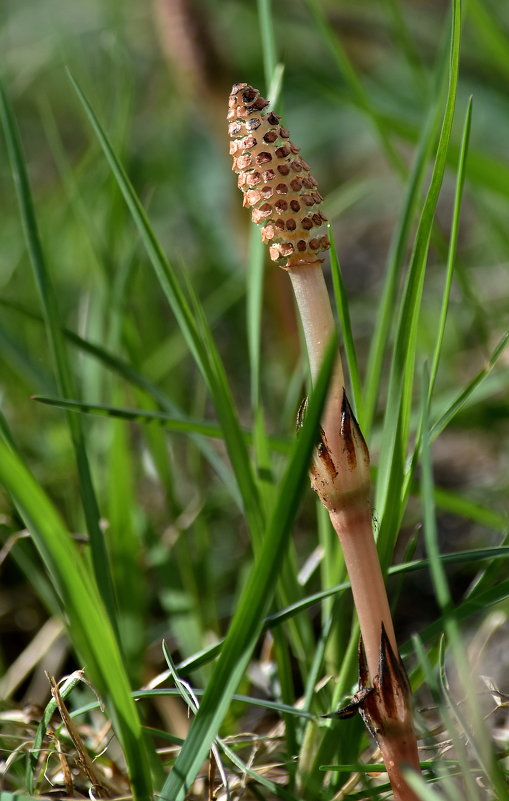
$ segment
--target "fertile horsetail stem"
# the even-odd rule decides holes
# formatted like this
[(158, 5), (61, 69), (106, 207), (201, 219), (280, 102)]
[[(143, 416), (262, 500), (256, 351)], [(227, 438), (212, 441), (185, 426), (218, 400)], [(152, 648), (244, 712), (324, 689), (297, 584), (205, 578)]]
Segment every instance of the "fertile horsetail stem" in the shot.
[(317, 260), (317, 254), (329, 248), (330, 242), (323, 228), (327, 218), (319, 208), (323, 198), (317, 190), (317, 182), (310, 173), (309, 166), (298, 154), (300, 149), (289, 139), (289, 133), (280, 123), (280, 117), (273, 112), (263, 113), (268, 104), (255, 89), (243, 83), (234, 85), (229, 99), (228, 130), (231, 137), (230, 153), (233, 157), (233, 170), (238, 173), (238, 185), (244, 194), (244, 205), (252, 208), (252, 221), (260, 225), (263, 243), (268, 244), (271, 259), (284, 268)]
[[(338, 352), (321, 423), (320, 439), (310, 469), (311, 483), (329, 514), (342, 546), (362, 635), (360, 655), (360, 691), (347, 709), (358, 709), (380, 746), (396, 801), (418, 801), (404, 777), (404, 766), (419, 769), (417, 746), (412, 724), (409, 686), (397, 647), (391, 615), (373, 534), (370, 501), (370, 474), (368, 449), (347, 398), (341, 358)], [(320, 208), (323, 199), (307, 163), (299, 156), (299, 148), (289, 139), (289, 133), (280, 123), (280, 117), (267, 109), (268, 103), (257, 90), (245, 83), (234, 84), (229, 100), (228, 120), (234, 171), (238, 174), (238, 185), (244, 195), (244, 205), (251, 208), (253, 221), (260, 225), (262, 239), (269, 247), (270, 258), (289, 273), (305, 335), (312, 376), (315, 380), (335, 324), (321, 266), (323, 260), (319, 254), (331, 247), (324, 226), (327, 220)], [(298, 417), (306, 410), (304, 403)]]

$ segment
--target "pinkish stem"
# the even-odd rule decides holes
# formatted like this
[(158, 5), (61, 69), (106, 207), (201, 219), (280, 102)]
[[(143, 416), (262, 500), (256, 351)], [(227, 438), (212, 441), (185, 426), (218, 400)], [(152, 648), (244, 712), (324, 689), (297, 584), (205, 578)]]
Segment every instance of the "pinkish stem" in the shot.
[(391, 614), (372, 529), (371, 509), (367, 501), (330, 513), (330, 519), (340, 541), (351, 584), (352, 592), (362, 634), (371, 679), (378, 673), (381, 628), (383, 624), (393, 650), (397, 654), (397, 646)]

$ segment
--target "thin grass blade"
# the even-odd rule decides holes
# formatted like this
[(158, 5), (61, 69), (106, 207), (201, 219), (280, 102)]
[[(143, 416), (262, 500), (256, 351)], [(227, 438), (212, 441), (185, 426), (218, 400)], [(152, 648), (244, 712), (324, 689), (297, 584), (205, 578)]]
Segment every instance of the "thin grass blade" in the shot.
[(335, 355), (336, 342), (332, 342), (328, 350), (314, 391), (311, 398), (304, 426), (294, 447), (282, 480), (277, 502), (267, 526), (260, 552), (240, 598), (217, 664), (181, 752), (161, 792), (161, 798), (167, 801), (184, 801), (186, 790), (191, 786), (216, 734), (230, 703), (232, 696), (246, 668), (256, 641), (262, 629), (264, 616), (273, 596), (277, 572), (287, 547), (291, 526), (297, 510), (300, 495), (305, 482), (310, 455), (316, 440), (316, 435)]
[[(141, 203), (124, 169), (115, 154), (90, 104), (74, 79), (69, 77), (109, 164), (138, 230), (159, 282), (191, 352), (206, 382), (213, 399), (244, 506), (253, 538), (259, 540), (263, 526), (263, 514), (247, 451), (240, 428), (223, 366), (213, 338), (204, 320), (201, 308), (197, 303), (191, 308), (163, 251), (154, 233)], [(200, 313), (200, 326), (194, 321), (197, 309)]]
[(58, 590), (65, 616), (72, 631), (72, 640), (80, 657), (85, 662), (87, 673), (103, 699), (124, 752), (135, 798), (139, 801), (152, 801), (152, 786), (144, 737), (124, 666), (124, 661), (108, 616), (89, 569), (45, 494), (17, 455), (0, 439), (0, 480), (12, 498), (30, 531), (54, 585)]
[[(0, 81), (0, 119), (4, 130), (14, 183), (16, 188), (27, 247), (39, 293), (47, 337), (50, 345), (59, 393), (65, 397), (76, 396), (73, 385), (73, 379), (62, 333), (57, 300), (41, 244), (29, 181), (19, 133), (4, 87)], [(80, 482), (80, 491), (89, 534), (95, 579), (113, 625), (115, 627), (115, 599), (108, 554), (99, 523), (99, 510), (92, 480), (81, 422), (76, 416), (68, 415), (67, 420), (73, 445)]]
[(381, 521), (379, 540), (382, 566), (386, 568), (391, 556), (402, 510), (394, 498), (400, 497), (403, 477), (404, 459), (407, 453), (409, 417), (414, 377), (417, 332), (425, 271), (433, 221), (444, 174), (454, 114), (458, 77), (461, 22), (461, 5), (459, 0), (454, 0), (451, 29), (449, 86), (440, 135), (430, 184), (420, 217), (414, 248), (402, 298), (399, 314), (389, 380), (388, 393), (376, 489), (375, 506)]

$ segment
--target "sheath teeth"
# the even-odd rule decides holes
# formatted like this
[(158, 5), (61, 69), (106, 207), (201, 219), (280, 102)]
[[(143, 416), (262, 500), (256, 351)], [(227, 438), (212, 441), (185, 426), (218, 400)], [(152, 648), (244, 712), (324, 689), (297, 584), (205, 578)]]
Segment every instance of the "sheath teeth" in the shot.
[(319, 261), (318, 254), (331, 246), (324, 227), (328, 219), (318, 207), (324, 199), (317, 190), (317, 183), (311, 174), (309, 166), (298, 154), (300, 149), (289, 139), (289, 131), (280, 124), (280, 117), (272, 111), (263, 111), (269, 105), (256, 89), (244, 83), (234, 84), (229, 100), (228, 131), (231, 138), (230, 153), (233, 157), (233, 169), (238, 175), (238, 185), (244, 194), (244, 206), (251, 208), (252, 220), (261, 227), (262, 241), (269, 245), (270, 258), (282, 267), (287, 268)]

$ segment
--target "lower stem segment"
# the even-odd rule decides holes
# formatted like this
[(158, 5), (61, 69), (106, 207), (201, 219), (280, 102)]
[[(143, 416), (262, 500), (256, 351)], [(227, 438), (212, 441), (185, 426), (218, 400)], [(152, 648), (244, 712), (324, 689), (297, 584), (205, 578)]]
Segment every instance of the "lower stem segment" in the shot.
[(367, 501), (361, 506), (356, 505), (330, 512), (330, 519), (339, 539), (345, 559), (365, 649), (367, 662), (371, 679), (378, 673), (381, 629), (383, 625), (393, 650), (397, 654), (397, 647), (393, 624), (375, 542), (373, 535), (371, 510)]
[[(360, 673), (360, 689), (366, 691), (355, 701), (368, 727), (378, 741), (392, 786), (395, 801), (418, 801), (404, 778), (404, 767), (420, 769), (416, 739), (413, 731), (408, 680), (398, 653), (390, 609), (373, 533), (370, 500), (369, 452), (345, 394), (342, 364), (338, 353), (321, 422), (320, 440), (311, 469), (312, 484), (329, 513), (343, 551), (361, 631), (364, 650), (361, 654)], [(289, 268), (289, 272), (304, 330), (312, 377), (315, 381), (335, 326), (320, 261)]]

